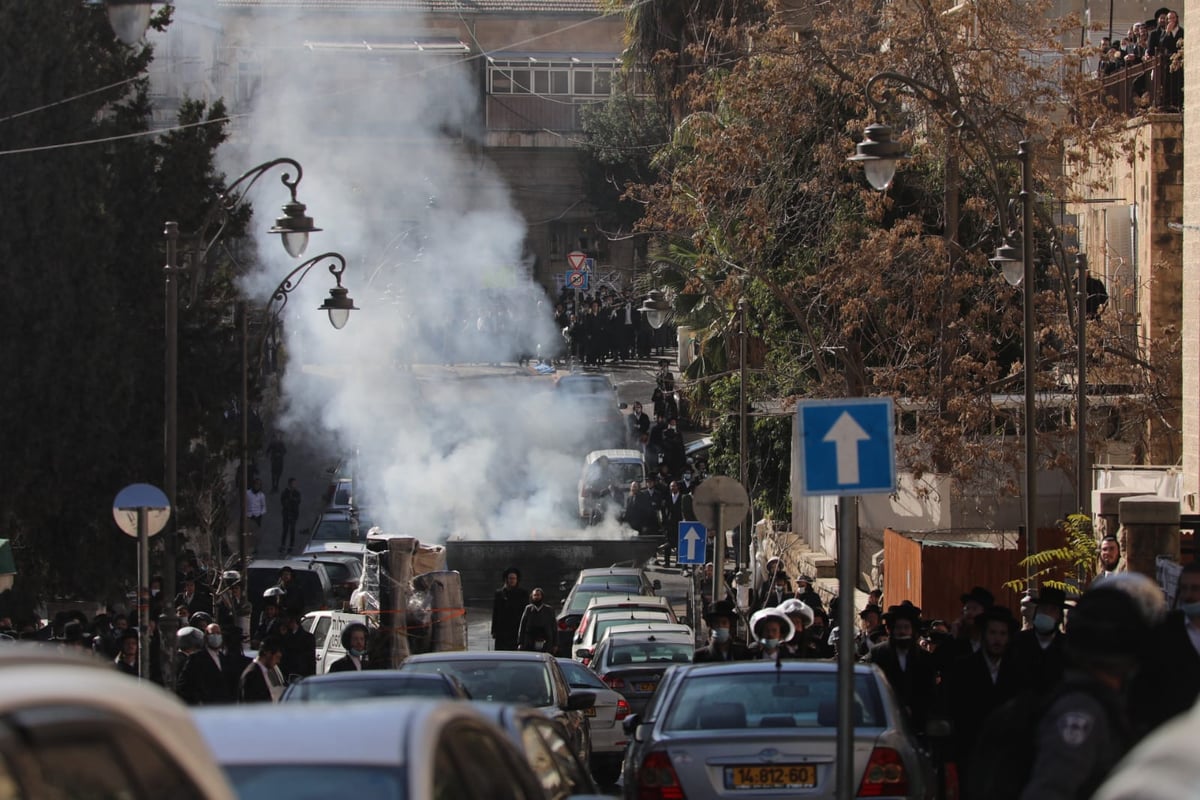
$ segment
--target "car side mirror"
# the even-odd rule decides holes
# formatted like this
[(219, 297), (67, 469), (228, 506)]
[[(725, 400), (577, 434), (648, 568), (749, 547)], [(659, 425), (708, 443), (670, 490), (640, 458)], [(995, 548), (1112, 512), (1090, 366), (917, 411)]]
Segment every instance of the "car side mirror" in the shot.
[(561, 581), (559, 584), (559, 592), (566, 593), (568, 589), (566, 581)]
[(618, 406), (620, 410), (624, 410), (628, 408), (628, 403), (624, 402), (620, 402)]
[(590, 659), (593, 654), (593, 650), (585, 648), (580, 648), (574, 651), (575, 658), (582, 659)]
[(596, 698), (595, 692), (589, 691), (579, 691), (575, 692), (571, 692), (568, 697), (566, 710), (575, 711), (582, 711), (594, 707)]
[(635, 731), (639, 723), (639, 714), (629, 714), (622, 722), (623, 731), (628, 735), (632, 735)]
[(640, 743), (644, 742), (646, 737), (646, 729), (648, 726), (644, 724), (639, 724), (634, 727), (633, 738), (635, 742)]

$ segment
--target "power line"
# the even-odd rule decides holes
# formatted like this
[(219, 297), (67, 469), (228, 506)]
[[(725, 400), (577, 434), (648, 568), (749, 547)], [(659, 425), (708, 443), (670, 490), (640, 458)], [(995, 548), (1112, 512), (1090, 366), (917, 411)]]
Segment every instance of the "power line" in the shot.
[(14, 113), (4, 117), (0, 117), (0, 123), (5, 122), (65, 104), (99, 93), (140, 80), (141, 75), (111, 84), (63, 99), (24, 111)]

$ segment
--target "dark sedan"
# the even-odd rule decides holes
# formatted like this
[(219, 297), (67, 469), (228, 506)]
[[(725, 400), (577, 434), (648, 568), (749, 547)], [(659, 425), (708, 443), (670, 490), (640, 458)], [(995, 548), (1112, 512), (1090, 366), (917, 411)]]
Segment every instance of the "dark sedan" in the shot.
[(468, 651), (431, 653), (410, 656), (400, 668), (400, 672), (441, 672), (457, 678), (475, 700), (515, 704), (537, 708), (550, 718), (561, 721), (568, 733), (574, 751), (583, 763), (588, 763), (590, 755), (590, 728), (584, 711), (595, 704), (595, 694), (588, 691), (572, 691), (555, 658), (547, 653), (504, 651), (483, 652)]
[(547, 800), (563, 800), (570, 796), (597, 794), (598, 790), (587, 768), (573, 750), (569, 735), (560, 721), (552, 720), (536, 709), (519, 706), (490, 703), (478, 703), (477, 708), (488, 718), (496, 723), (524, 755), (545, 789)]
[(471, 699), (470, 695), (459, 681), (451, 675), (436, 673), (402, 673), (396, 670), (369, 670), (363, 671), (332, 673), (308, 677), (289, 686), (281, 698), (281, 702), (337, 702), (376, 698), (413, 697), (422, 697), (456, 699)]

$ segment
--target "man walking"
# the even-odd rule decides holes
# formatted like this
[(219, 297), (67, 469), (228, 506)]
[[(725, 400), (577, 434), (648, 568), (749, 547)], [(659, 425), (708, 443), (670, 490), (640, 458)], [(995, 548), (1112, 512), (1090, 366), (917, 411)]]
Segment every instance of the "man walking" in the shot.
[(282, 528), (281, 540), (279, 552), (281, 556), (286, 551), (289, 555), (294, 547), (296, 526), (299, 514), (301, 495), (296, 486), (296, 479), (292, 477), (287, 480), (287, 485), (281, 494), (280, 499), (281, 504)]
[(287, 450), (285, 446), (277, 435), (272, 440), (267, 449), (270, 463), (272, 484), (271, 493), (279, 492), (279, 482), (283, 472), (284, 460)]
[(506, 569), (503, 574), (503, 584), (494, 595), (491, 635), (495, 641), (495, 650), (517, 650), (519, 643), (518, 634), (523, 613), (530, 600), (530, 593), (519, 585), (521, 574), (519, 569), (513, 566)]
[(254, 522), (257, 530), (261, 530), (263, 517), (267, 510), (265, 493), (263, 492), (261, 479), (255, 478), (246, 494), (246, 514), (248, 519)]
[(534, 588), (530, 594), (530, 602), (523, 611), (518, 630), (519, 649), (528, 651), (556, 653), (557, 649), (556, 633), (557, 629), (555, 614), (552, 608), (544, 604), (544, 591), (540, 588)]

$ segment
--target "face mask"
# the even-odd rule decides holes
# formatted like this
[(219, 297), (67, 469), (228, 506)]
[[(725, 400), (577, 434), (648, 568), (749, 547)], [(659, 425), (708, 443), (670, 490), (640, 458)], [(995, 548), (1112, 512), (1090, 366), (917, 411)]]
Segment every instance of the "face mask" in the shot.
[(902, 649), (910, 646), (912, 642), (912, 636), (893, 636), (889, 638), (896, 646)]
[(1054, 631), (1058, 624), (1053, 617), (1043, 613), (1039, 613), (1034, 616), (1033, 625), (1036, 632), (1043, 635), (1047, 635)]
[(730, 633), (728, 629), (719, 628), (712, 631), (712, 637), (715, 643), (724, 643), (730, 641)]
[(780, 644), (780, 639), (760, 639), (760, 643), (764, 649), (773, 650), (777, 648)]
[(1180, 607), (1186, 617), (1193, 619), (1200, 618), (1200, 602), (1194, 602), (1181, 604)]
[(206, 634), (206, 642), (209, 648), (214, 649), (219, 649), (223, 643), (223, 638), (222, 634)]
[(358, 657), (362, 657), (366, 651), (354, 648), (350, 648), (349, 653), (353, 656)]

